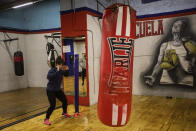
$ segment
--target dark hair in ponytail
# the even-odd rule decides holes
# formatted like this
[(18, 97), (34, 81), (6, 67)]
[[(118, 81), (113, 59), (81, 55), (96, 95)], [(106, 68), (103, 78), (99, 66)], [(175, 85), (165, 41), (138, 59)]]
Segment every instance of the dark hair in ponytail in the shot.
[(58, 56), (56, 59), (56, 65), (61, 65), (62, 64), (63, 66), (64, 62), (64, 61), (61, 56)]

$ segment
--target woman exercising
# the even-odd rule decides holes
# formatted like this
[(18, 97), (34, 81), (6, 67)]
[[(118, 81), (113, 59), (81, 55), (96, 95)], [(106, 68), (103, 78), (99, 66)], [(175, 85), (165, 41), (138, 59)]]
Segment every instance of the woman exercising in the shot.
[(72, 116), (67, 113), (67, 100), (65, 95), (61, 88), (62, 80), (63, 76), (67, 76), (68, 74), (68, 70), (69, 70), (68, 66), (63, 66), (64, 62), (62, 58), (59, 55), (56, 60), (56, 67), (52, 67), (49, 71), (47, 75), (47, 79), (49, 80), (47, 86), (47, 94), (50, 105), (50, 106), (47, 111), (45, 120), (44, 121), (45, 124), (47, 125), (51, 125), (49, 119), (52, 113), (55, 108), (56, 104), (56, 98), (60, 100), (62, 103), (63, 113), (62, 115), (69, 118)]

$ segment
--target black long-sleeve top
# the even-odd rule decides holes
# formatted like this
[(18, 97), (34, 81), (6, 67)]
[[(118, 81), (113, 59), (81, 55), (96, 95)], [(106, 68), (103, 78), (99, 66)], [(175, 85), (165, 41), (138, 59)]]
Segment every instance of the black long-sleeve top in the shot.
[(61, 89), (62, 80), (63, 76), (67, 76), (69, 73), (68, 69), (67, 71), (60, 70), (58, 71), (56, 67), (53, 68), (51, 68), (48, 73), (47, 75), (47, 79), (49, 80), (47, 84), (47, 90), (52, 91), (60, 91)]

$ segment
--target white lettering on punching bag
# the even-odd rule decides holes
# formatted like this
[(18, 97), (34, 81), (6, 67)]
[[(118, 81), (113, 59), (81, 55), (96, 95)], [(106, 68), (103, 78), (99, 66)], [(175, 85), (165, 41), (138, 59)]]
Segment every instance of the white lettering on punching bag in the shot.
[(111, 53), (112, 59), (112, 67), (111, 76), (109, 82), (110, 88), (111, 86), (110, 91), (111, 93), (128, 92), (129, 90), (130, 85), (129, 84), (129, 79), (130, 73), (129, 75), (130, 66), (130, 62), (132, 54), (132, 50), (134, 42), (134, 40), (129, 38), (130, 39), (125, 38), (121, 38), (117, 39), (116, 37), (109, 37), (108, 40), (108, 42), (110, 46)]
[(118, 42), (116, 37), (112, 37), (108, 38), (108, 41), (110, 46), (112, 57), (112, 61), (114, 66), (120, 67), (124, 67), (124, 68), (128, 69), (130, 64), (130, 58), (132, 54), (132, 48), (134, 40), (130, 39), (129, 39), (127, 43), (126, 40), (128, 39), (124, 38), (120, 38), (120, 42), (119, 40)]

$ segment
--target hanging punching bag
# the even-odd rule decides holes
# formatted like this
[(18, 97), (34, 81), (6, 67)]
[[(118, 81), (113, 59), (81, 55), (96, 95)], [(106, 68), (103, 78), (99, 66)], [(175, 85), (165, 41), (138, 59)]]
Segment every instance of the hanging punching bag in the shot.
[(125, 125), (128, 121), (130, 116), (131, 108), (132, 86), (133, 59), (134, 43), (135, 34), (136, 12), (131, 7), (119, 4), (114, 4), (104, 10), (103, 18), (102, 23), (102, 34), (101, 53), (100, 76), (99, 88), (98, 105), (98, 116), (101, 121), (105, 124), (109, 126), (120, 126)]
[(14, 63), (15, 73), (17, 76), (21, 76), (24, 75), (24, 66), (23, 57), (23, 53), (20, 51), (18, 51), (14, 53)]
[(46, 45), (46, 49), (48, 57), (48, 63), (49, 67), (55, 67), (56, 63), (55, 65), (55, 52), (56, 52), (56, 56), (58, 56), (58, 54), (55, 49), (54, 50), (54, 45), (48, 42)]
[(55, 67), (56, 63), (55, 65), (55, 56), (53, 48), (51, 51), (50, 63), (51, 67)]

